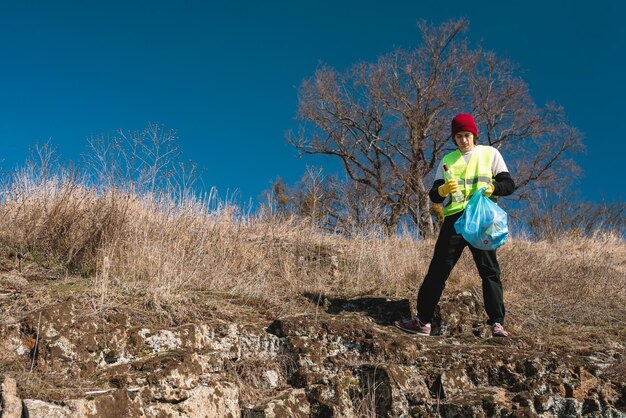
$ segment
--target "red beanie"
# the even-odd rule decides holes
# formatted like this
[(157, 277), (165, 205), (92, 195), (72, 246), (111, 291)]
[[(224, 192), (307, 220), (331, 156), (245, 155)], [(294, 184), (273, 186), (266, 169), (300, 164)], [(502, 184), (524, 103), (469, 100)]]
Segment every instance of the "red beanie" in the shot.
[(451, 128), (452, 138), (460, 131), (466, 131), (473, 132), (474, 136), (478, 136), (478, 131), (473, 117), (469, 114), (457, 114), (453, 119), (451, 124)]

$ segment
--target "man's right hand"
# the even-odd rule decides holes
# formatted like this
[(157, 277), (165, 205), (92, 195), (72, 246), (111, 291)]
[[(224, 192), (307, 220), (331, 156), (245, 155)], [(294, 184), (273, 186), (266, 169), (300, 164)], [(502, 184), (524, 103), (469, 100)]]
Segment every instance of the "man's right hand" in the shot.
[(449, 179), (441, 186), (439, 186), (438, 191), (439, 195), (443, 197), (446, 197), (452, 193), (456, 192), (458, 189), (458, 182), (454, 179)]

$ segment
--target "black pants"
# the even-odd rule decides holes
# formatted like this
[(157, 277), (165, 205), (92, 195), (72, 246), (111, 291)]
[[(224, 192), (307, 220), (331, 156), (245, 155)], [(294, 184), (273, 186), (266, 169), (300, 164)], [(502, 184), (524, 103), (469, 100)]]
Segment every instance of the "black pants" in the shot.
[(430, 322), (445, 286), (446, 281), (466, 246), (470, 248), (482, 281), (483, 298), (490, 325), (496, 322), (503, 323), (505, 314), (505, 309), (503, 299), (503, 290), (500, 278), (500, 270), (495, 251), (487, 251), (474, 248), (459, 234), (454, 230), (454, 223), (462, 214), (462, 212), (445, 218), (436, 243), (433, 258), (430, 264), (428, 272), (419, 290), (417, 300), (417, 309), (419, 317), (422, 321)]

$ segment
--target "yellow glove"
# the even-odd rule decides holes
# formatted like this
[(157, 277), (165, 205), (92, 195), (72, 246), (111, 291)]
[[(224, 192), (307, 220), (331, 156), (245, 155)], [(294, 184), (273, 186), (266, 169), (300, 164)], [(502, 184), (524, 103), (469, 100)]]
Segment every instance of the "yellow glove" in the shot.
[(493, 184), (490, 183), (487, 187), (487, 189), (483, 191), (483, 195), (487, 196), (485, 197), (490, 197), (494, 191), (495, 188)]
[(438, 191), (439, 195), (443, 197), (446, 197), (452, 193), (456, 192), (458, 189), (458, 182), (454, 179), (449, 179), (441, 186), (439, 186)]

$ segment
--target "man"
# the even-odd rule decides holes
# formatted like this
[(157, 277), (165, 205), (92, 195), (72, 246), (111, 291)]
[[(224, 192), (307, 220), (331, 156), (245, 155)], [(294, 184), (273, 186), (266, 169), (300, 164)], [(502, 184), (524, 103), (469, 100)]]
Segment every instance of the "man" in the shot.
[(435, 203), (443, 203), (444, 221), (439, 234), (428, 272), (419, 290), (417, 300), (417, 315), (409, 321), (397, 321), (393, 324), (404, 331), (421, 335), (431, 335), (431, 320), (445, 286), (446, 281), (466, 246), (470, 248), (482, 281), (484, 303), (493, 337), (507, 337), (508, 333), (503, 327), (505, 312), (502, 284), (500, 278), (500, 270), (495, 250), (480, 250), (470, 245), (454, 228), (455, 221), (460, 218), (471, 196), (484, 186), (488, 188), (483, 192), (487, 197), (511, 195), (515, 188), (514, 182), (499, 151), (491, 146), (478, 145), (478, 129), (472, 116), (468, 114), (459, 114), (453, 118), (451, 125), (451, 135), (459, 149), (444, 156), (438, 167), (434, 183), (429, 193), (431, 200)]

